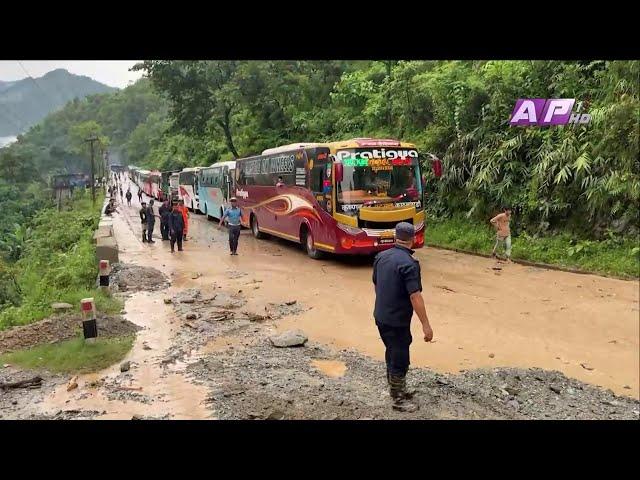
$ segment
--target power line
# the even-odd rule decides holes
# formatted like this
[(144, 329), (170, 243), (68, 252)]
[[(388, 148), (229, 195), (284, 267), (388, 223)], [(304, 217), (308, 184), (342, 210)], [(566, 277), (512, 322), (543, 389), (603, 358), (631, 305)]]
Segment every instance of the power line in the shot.
[(52, 113), (56, 108), (53, 102), (51, 104), (49, 96), (39, 84), (29, 73), (23, 65), (21, 61), (17, 60), (17, 61), (23, 70), (43, 94), (46, 98), (47, 102), (49, 102), (51, 107), (52, 107)]

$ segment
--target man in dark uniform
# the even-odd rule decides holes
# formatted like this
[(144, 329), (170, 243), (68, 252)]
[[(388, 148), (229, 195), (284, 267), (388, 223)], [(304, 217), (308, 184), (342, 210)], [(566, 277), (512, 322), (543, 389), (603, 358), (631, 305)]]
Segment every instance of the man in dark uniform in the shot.
[(171, 208), (168, 201), (164, 201), (159, 209), (160, 218), (161, 218), (160, 228), (163, 242), (165, 240), (169, 240), (169, 227), (168, 223), (169, 217), (171, 213)]
[(172, 210), (168, 218), (168, 225), (170, 233), (170, 237), (171, 253), (175, 253), (174, 252), (175, 243), (177, 242), (178, 246), (178, 251), (183, 251), (182, 245), (184, 232), (184, 220), (182, 212), (178, 205), (174, 204), (172, 207)]
[(412, 257), (415, 251), (411, 250), (415, 240), (415, 229), (413, 225), (403, 221), (395, 227), (396, 243), (394, 248), (381, 252), (377, 255), (373, 265), (373, 279), (376, 295), (374, 317), (382, 340), (386, 348), (385, 355), (387, 370), (387, 378), (394, 409), (409, 412), (416, 411), (419, 406), (411, 401), (412, 394), (406, 390), (406, 376), (410, 362), (410, 345), (413, 340), (409, 329), (414, 310), (422, 324), (425, 343), (433, 339), (433, 332), (429, 323), (422, 294), (420, 263)]
[(146, 203), (142, 201), (141, 205), (141, 209), (139, 211), (142, 227), (142, 239), (143, 243), (146, 243), (147, 241), (146, 233), (147, 229), (146, 222), (147, 224), (146, 213)]
[(155, 200), (151, 199), (148, 206), (146, 211), (147, 229), (147, 243), (155, 243), (152, 237), (155, 224), (155, 218), (156, 216), (153, 209), (154, 201)]

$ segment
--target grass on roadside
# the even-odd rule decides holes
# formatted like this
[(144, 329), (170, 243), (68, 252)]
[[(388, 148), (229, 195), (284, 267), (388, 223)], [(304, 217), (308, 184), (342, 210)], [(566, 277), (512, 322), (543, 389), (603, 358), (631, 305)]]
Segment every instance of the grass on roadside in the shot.
[(73, 305), (78, 312), (81, 298), (94, 297), (99, 312), (116, 313), (122, 309), (122, 302), (106, 295), (95, 287), (98, 269), (92, 237), (99, 221), (102, 196), (98, 198), (94, 207), (88, 194), (79, 194), (65, 211), (59, 212), (54, 208), (45, 209), (38, 213), (31, 223), (31, 234), (24, 246), (24, 253), (13, 267), (21, 294), (19, 303), (14, 306), (9, 306), (0, 311), (0, 330), (13, 326), (27, 324), (44, 318), (52, 314), (51, 303), (64, 302)]
[[(613, 238), (600, 241), (580, 240), (566, 234), (535, 238), (524, 233), (516, 237), (512, 237), (512, 258), (567, 267), (576, 268), (594, 273), (607, 274), (636, 278), (640, 277), (640, 251), (638, 240)], [(464, 218), (457, 218), (438, 220), (432, 219), (428, 222), (425, 239), (427, 245), (455, 248), (476, 253), (490, 254), (495, 242), (495, 232), (488, 226), (480, 225)]]
[(54, 344), (36, 346), (29, 349), (12, 352), (0, 355), (0, 363), (16, 365), (26, 369), (42, 369), (58, 373), (88, 373), (101, 370), (122, 360), (133, 346), (134, 336), (125, 336), (113, 338), (97, 338), (95, 343), (86, 343), (83, 338), (79, 337)]

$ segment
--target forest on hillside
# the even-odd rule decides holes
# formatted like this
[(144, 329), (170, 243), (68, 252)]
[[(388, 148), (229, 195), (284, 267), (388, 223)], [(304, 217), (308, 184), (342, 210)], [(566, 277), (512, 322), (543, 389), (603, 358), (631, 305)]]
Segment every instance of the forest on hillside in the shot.
[[(639, 145), (640, 129), (640, 62), (632, 61), (145, 61), (135, 67), (144, 72), (144, 78), (123, 90), (76, 99), (44, 119), (8, 147), (0, 149), (0, 208), (7, 213), (0, 221), (0, 248), (5, 268), (0, 264), (0, 278), (26, 248), (30, 218), (52, 201), (47, 186), (52, 173), (89, 171), (87, 136), (95, 133), (100, 139), (98, 159), (107, 151), (112, 162), (166, 170), (212, 163), (255, 154), (268, 147), (295, 142), (331, 141), (356, 137), (392, 137), (417, 144), (420, 152), (434, 154), (443, 160), (443, 176), (438, 180), (429, 176), (427, 207), (433, 224), (450, 219), (452, 226), (440, 239), (467, 236), (466, 225), (486, 225), (486, 220), (504, 204), (514, 207), (514, 234), (546, 249), (539, 239), (564, 235), (557, 258), (597, 253), (598, 249), (625, 254), (624, 272), (637, 270), (640, 181)], [(574, 127), (511, 127), (508, 120), (518, 98), (576, 98), (593, 118), (590, 124)]]

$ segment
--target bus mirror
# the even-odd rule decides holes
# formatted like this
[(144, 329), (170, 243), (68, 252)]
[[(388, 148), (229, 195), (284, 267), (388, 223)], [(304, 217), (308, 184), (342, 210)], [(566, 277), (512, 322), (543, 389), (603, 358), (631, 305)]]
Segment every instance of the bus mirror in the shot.
[(335, 163), (335, 182), (338, 183), (343, 181), (343, 177), (344, 173), (343, 168), (343, 164), (341, 163)]
[(230, 183), (230, 180), (229, 175), (225, 175), (225, 183)]

